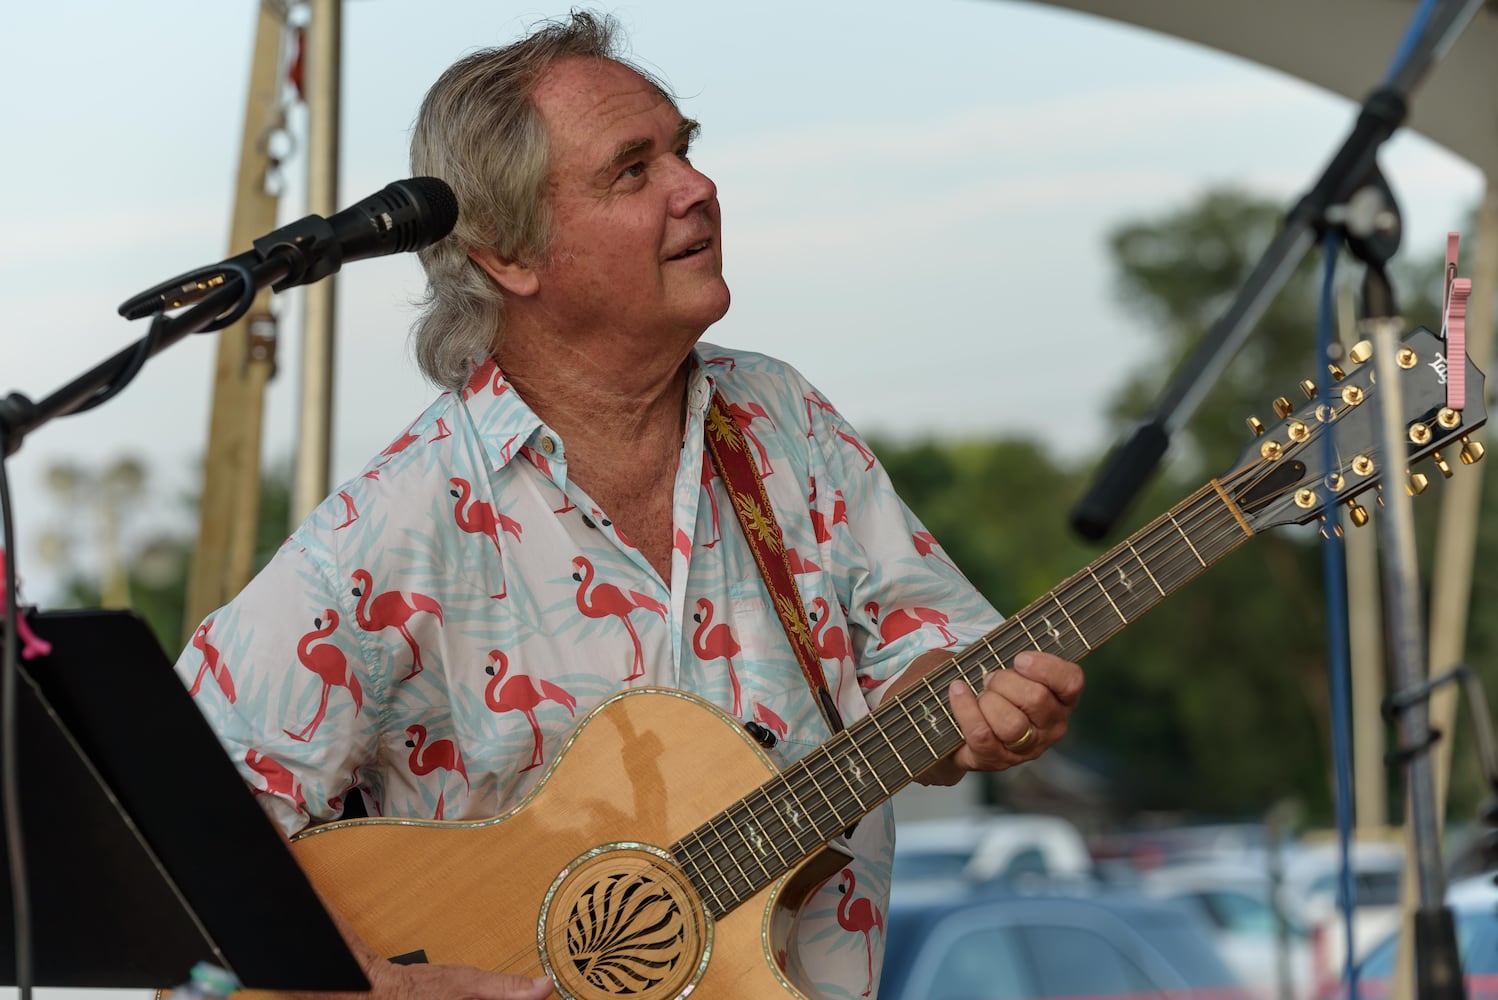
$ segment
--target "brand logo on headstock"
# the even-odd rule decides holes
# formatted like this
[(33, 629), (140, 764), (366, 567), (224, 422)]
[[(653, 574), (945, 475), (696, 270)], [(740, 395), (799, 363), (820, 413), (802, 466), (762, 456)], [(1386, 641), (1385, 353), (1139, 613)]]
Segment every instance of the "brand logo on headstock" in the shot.
[(1429, 365), (1435, 371), (1439, 384), (1444, 385), (1447, 383), (1448, 373), (1448, 367), (1447, 360), (1444, 355), (1437, 353), (1434, 360)]

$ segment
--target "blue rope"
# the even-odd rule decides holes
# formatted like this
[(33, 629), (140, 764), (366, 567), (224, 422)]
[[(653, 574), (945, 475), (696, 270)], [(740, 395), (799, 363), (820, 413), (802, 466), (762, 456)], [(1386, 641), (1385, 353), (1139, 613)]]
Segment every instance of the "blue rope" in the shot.
[[(1350, 660), (1347, 624), (1348, 614), (1347, 583), (1344, 540), (1334, 531), (1327, 531), (1322, 547), (1326, 607), (1329, 685), (1330, 691), (1337, 836), (1341, 861), (1339, 873), (1340, 896), (1343, 901), (1344, 973), (1350, 997), (1357, 995), (1353, 945), (1354, 885), (1349, 853), (1355, 802), (1352, 787)], [(1335, 272), (1341, 237), (1339, 233), (1328, 233), (1323, 243), (1324, 265), (1317, 328), (1317, 356), (1324, 360), (1319, 373), (1319, 395), (1329, 406), (1333, 395), (1333, 382), (1327, 364), (1331, 359)], [(1323, 439), (1324, 466), (1330, 475), (1338, 466), (1334, 424), (1328, 424)], [(1341, 523), (1328, 489), (1328, 527)]]
[(1403, 68), (1424, 31), (1438, 0), (1423, 0), (1415, 15), (1408, 26), (1384, 79), (1385, 84), (1391, 83)]

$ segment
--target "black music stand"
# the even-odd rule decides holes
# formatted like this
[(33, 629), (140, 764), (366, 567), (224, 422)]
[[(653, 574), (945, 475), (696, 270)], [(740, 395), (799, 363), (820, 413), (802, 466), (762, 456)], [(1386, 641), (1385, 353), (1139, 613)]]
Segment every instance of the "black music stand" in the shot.
[[(186, 980), (195, 961), (206, 960), (233, 972), (244, 986), (257, 989), (368, 990), (368, 982), (314, 891), (190, 697), (158, 642), (140, 618), (130, 611), (49, 612), (28, 616), (35, 632), (54, 646), (50, 656), (22, 663), (18, 701), (22, 810), (32, 914), (34, 982), (39, 986), (102, 988), (168, 987)], [(0, 983), (16, 982), (8, 868), (0, 864)]]

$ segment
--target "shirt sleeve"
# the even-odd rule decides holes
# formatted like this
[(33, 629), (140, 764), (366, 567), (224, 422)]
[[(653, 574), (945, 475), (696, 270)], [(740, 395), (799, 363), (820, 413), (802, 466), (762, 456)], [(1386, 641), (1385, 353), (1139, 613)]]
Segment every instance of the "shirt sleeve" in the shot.
[(816, 445), (813, 460), (826, 482), (819, 482), (815, 504), (826, 520), (846, 519), (846, 531), (832, 533), (837, 546), (838, 598), (845, 608), (860, 687), (869, 706), (878, 706), (887, 688), (915, 658), (931, 649), (956, 653), (997, 627), (1003, 619), (955, 566), (895, 490), (887, 472), (860, 435), (824, 397), (816, 396), (822, 405), (811, 408), (811, 436)]
[(178, 661), (176, 669), (228, 753), (273, 820), (290, 835), (313, 821), (335, 818), (360, 780), (359, 769), (375, 757), (378, 729), (372, 706), (380, 704), (349, 601), (350, 589), (336, 574), (332, 548), (321, 542), (316, 513), (233, 601), (203, 621)]

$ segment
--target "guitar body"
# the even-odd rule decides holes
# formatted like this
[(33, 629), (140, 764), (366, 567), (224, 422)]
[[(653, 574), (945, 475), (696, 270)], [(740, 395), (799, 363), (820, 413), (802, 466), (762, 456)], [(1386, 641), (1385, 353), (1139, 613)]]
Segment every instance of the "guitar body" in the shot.
[(793, 955), (797, 914), (806, 897), (846, 859), (826, 849), (716, 921), (665, 850), (776, 774), (776, 768), (737, 723), (706, 702), (681, 692), (641, 689), (612, 697), (583, 719), (533, 792), (508, 814), (476, 822), (375, 818), (328, 823), (293, 837), (292, 852), (318, 890), (383, 957), (452, 964), (530, 976), (551, 974), (562, 996), (587, 1000), (668, 1000), (692, 991), (715, 998), (805, 997)]

